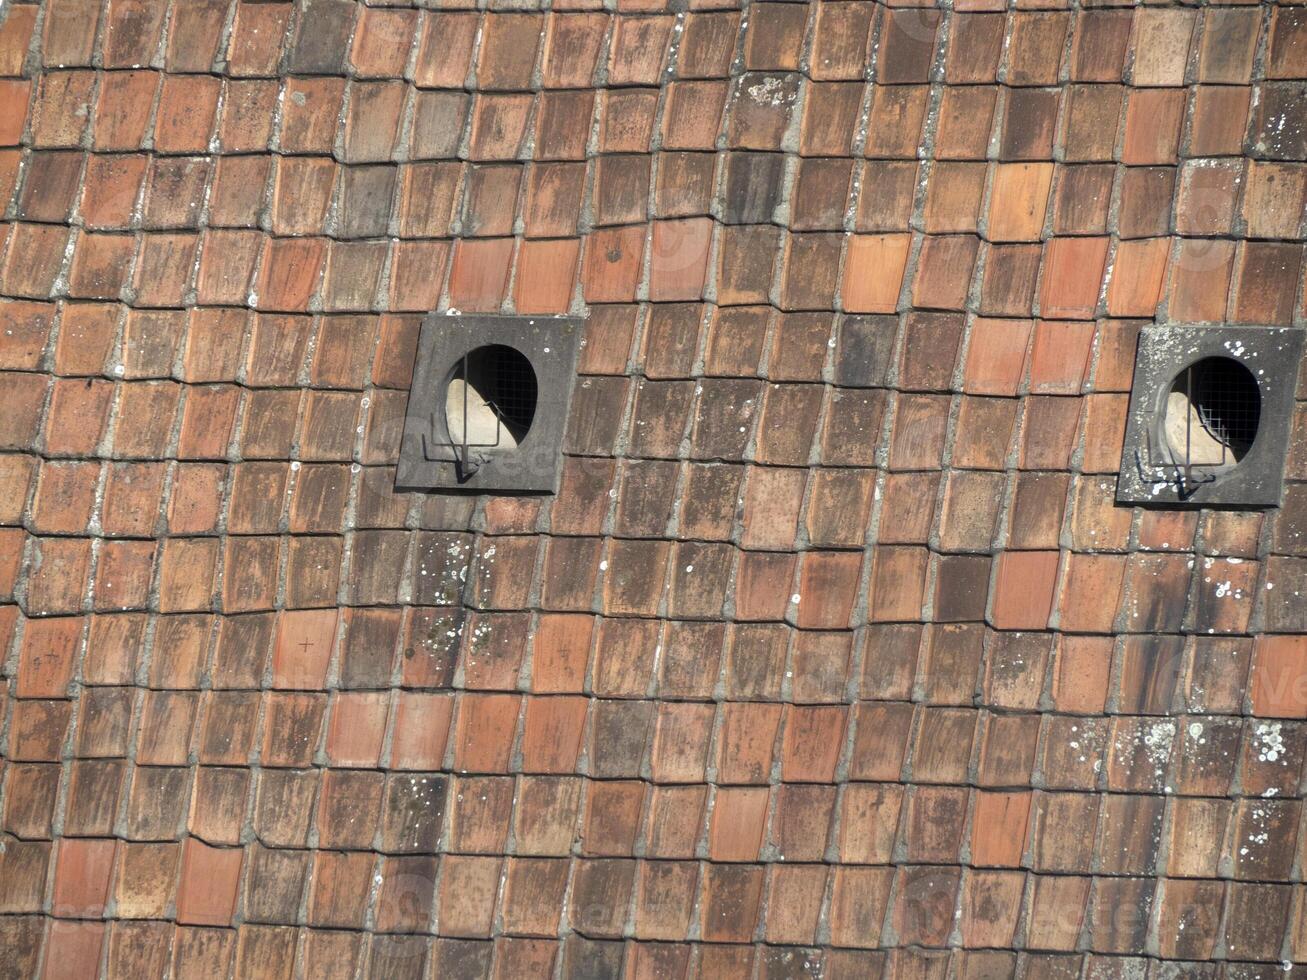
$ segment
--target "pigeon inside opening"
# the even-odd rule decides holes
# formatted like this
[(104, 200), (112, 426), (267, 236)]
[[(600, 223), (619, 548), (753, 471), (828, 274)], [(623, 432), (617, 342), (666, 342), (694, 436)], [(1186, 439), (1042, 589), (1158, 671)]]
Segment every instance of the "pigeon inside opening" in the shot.
[(536, 376), (528, 358), (520, 352), (506, 345), (488, 345), (469, 351), (457, 362), (446, 388), (445, 411), (448, 434), (455, 447), (501, 452), (515, 450), (527, 436), (535, 416), (538, 393)]
[(1261, 401), (1258, 383), (1244, 363), (1226, 357), (1206, 357), (1188, 366), (1175, 377), (1166, 398), (1163, 422), (1165, 437), (1175, 463), (1185, 466), (1200, 466), (1210, 470), (1226, 469), (1238, 464), (1251, 449), (1256, 439), (1261, 415)]

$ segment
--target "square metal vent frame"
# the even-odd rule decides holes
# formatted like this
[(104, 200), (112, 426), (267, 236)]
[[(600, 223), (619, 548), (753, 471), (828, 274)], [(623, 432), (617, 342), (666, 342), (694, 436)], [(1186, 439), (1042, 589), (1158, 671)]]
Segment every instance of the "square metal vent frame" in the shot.
[[(472, 493), (555, 494), (561, 471), (562, 442), (575, 379), (584, 319), (579, 317), (438, 313), (429, 314), (422, 323), (404, 424), (395, 484), (397, 491), (445, 490)], [(446, 421), (446, 398), (449, 385), (467, 354), (490, 345), (508, 347), (527, 358), (536, 379), (536, 403), (528, 431), (515, 448), (505, 451), (488, 451), (473, 472), (465, 471), (457, 438), (451, 436)]]
[[(1281, 503), (1288, 441), (1293, 417), (1295, 393), (1305, 332), (1295, 327), (1147, 326), (1140, 331), (1116, 496), (1117, 503), (1176, 507), (1273, 508)], [(1181, 471), (1158, 446), (1165, 440), (1166, 401), (1182, 371), (1209, 358), (1224, 358), (1242, 365), (1256, 382), (1260, 402), (1255, 439), (1240, 460), (1222, 470), (1211, 466), (1202, 480), (1186, 482)]]

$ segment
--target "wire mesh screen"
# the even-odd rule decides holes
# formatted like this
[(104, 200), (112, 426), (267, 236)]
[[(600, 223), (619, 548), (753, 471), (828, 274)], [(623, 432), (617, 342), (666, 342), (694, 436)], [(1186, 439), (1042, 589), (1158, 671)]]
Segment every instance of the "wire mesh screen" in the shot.
[(1188, 393), (1201, 425), (1211, 437), (1222, 444), (1238, 460), (1250, 449), (1256, 437), (1260, 420), (1260, 398), (1257, 383), (1244, 366), (1226, 358), (1207, 358), (1189, 368)]
[[(451, 435), (466, 447), (473, 446), (487, 448), (502, 446), (505, 441), (502, 437), (506, 429), (513, 445), (520, 443), (533, 422), (538, 394), (536, 377), (528, 359), (518, 351), (503, 345), (491, 345), (468, 352), (455, 372), (453, 382), (460, 382), (465, 403), (461, 416), (465, 423), (477, 407), (484, 406), (495, 418), (493, 439), (484, 436), (468, 438), (466, 424), (460, 432), (451, 431)], [(476, 403), (474, 408), (467, 407), (467, 398)]]

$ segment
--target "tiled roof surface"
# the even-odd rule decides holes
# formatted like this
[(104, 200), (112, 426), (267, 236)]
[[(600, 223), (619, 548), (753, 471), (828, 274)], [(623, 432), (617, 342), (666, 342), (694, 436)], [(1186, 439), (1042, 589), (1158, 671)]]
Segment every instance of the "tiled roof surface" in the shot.
[[(0, 10), (0, 751), (0, 977), (534, 977), (1229, 978), (1306, 977), (1307, 402), (1296, 409), (1284, 506), (1273, 513), (1148, 511), (1112, 505), (1136, 338), (1145, 321), (1303, 325), (1307, 118), (1307, 6), (955, 1), (946, 9), (856, 1), (584, 0), (402, 3), (343, 0), (14, 0)], [(420, 320), (429, 309), (589, 313), (557, 497), (481, 498), (393, 493), (394, 467)]]

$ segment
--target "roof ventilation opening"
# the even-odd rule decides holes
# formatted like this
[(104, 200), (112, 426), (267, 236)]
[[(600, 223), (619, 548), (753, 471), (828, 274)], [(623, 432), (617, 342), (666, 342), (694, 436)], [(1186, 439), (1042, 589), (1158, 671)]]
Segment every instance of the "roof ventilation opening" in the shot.
[(1165, 506), (1251, 508), (1276, 506), (1281, 502), (1297, 378), (1306, 332), (1292, 327), (1145, 326), (1140, 331), (1117, 485), (1117, 503)]
[(445, 408), (446, 427), (463, 477), (470, 476), (495, 454), (517, 450), (531, 429), (537, 406), (537, 380), (529, 359), (517, 350), (506, 345), (495, 344), (479, 347), (467, 352), (457, 363), (446, 385)]
[(427, 315), (420, 330), (395, 479), (396, 490), (444, 490), (465, 493), (557, 493), (584, 322), (581, 317), (466, 314), (450, 311)]
[(1220, 356), (1203, 358), (1189, 365), (1175, 377), (1168, 393), (1163, 416), (1164, 437), (1176, 466), (1183, 470), (1187, 483), (1212, 478), (1240, 462), (1253, 446), (1257, 435), (1261, 413), (1261, 400), (1257, 381), (1244, 365), (1232, 359)]

